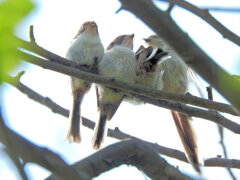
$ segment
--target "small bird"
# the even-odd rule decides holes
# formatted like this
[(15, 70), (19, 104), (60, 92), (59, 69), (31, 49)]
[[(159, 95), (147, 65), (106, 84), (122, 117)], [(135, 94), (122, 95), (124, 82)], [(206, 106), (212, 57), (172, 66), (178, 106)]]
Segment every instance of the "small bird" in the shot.
[[(115, 39), (110, 44), (107, 48), (107, 52), (106, 52), (98, 66), (99, 68), (99, 74), (119, 80), (130, 83), (135, 83), (137, 78), (135, 73), (136, 63), (136, 59), (135, 54), (132, 50), (133, 46), (133, 42), (134, 34), (130, 35), (123, 35), (119, 36)], [(106, 87), (99, 84), (96, 89), (97, 97), (97, 101), (99, 113), (99, 119), (95, 127), (93, 139), (93, 149), (100, 149), (104, 137), (106, 125), (107, 120), (111, 120), (111, 119), (117, 110), (122, 101), (125, 96), (123, 92), (117, 89), (113, 88)]]
[[(168, 51), (164, 51), (160, 48), (154, 48), (150, 46), (146, 48), (144, 46), (140, 46), (138, 50), (136, 51), (137, 65), (135, 71), (136, 69), (137, 80), (137, 84), (142, 86), (145, 87), (150, 87), (154, 89), (159, 89), (159, 84), (163, 84), (160, 82), (163, 72), (159, 72), (159, 68), (158, 68), (160, 61), (161, 63), (168, 54)], [(135, 105), (139, 105), (143, 103), (145, 103), (139, 99), (129, 94), (125, 96), (124, 101), (128, 102)]]
[[(97, 65), (101, 60), (104, 53), (104, 48), (102, 44), (99, 36), (97, 24), (93, 21), (88, 21), (83, 23), (80, 29), (74, 38), (66, 54), (66, 58), (79, 64), (80, 67), (84, 68), (88, 71), (93, 73), (97, 73)], [(91, 86), (91, 83), (74, 77), (70, 77), (70, 82), (72, 93), (73, 100), (72, 104), (72, 108), (70, 112), (70, 126), (67, 135), (67, 139), (71, 142), (81, 142), (80, 130), (80, 126), (81, 112), (80, 108), (82, 100), (84, 96), (89, 90)]]
[[(158, 76), (157, 81), (153, 83), (156, 88), (160, 90), (165, 91), (176, 93), (184, 94), (187, 92), (187, 88), (189, 80), (188, 72), (188, 68), (184, 61), (174, 52), (169, 52), (169, 57), (160, 62), (157, 68), (157, 72), (156, 76)], [(190, 121), (190, 117), (183, 114), (175, 111), (171, 111), (172, 116), (173, 118), (178, 132), (186, 153), (188, 159), (193, 166), (196, 171), (201, 175), (200, 165), (199, 164), (198, 151), (197, 147), (195, 134), (192, 126)], [(156, 35), (153, 35), (148, 38), (144, 39), (149, 46), (162, 48), (164, 50), (168, 50), (168, 46)]]

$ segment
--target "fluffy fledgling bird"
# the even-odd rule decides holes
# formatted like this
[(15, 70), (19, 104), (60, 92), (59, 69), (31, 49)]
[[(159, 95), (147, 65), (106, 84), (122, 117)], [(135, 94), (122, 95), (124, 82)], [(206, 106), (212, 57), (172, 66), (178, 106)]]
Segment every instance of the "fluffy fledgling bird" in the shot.
[[(99, 73), (105, 76), (115, 78), (115, 79), (130, 83), (135, 83), (137, 78), (135, 73), (136, 63), (136, 59), (135, 54), (132, 50), (133, 46), (133, 41), (134, 35), (120, 35), (107, 47), (107, 51), (99, 64)], [(106, 126), (106, 122), (110, 120), (113, 116), (118, 108), (124, 97), (124, 93), (117, 89), (106, 87), (99, 84), (96, 89), (98, 100), (99, 119), (95, 127), (93, 139), (93, 149), (99, 149), (103, 141)]]
[[(91, 72), (96, 73), (97, 69), (96, 67), (102, 58), (104, 52), (104, 48), (102, 44), (99, 36), (97, 24), (93, 21), (90, 21), (83, 23), (80, 29), (74, 38), (66, 54), (66, 58), (77, 63), (81, 66), (87, 70)], [(91, 86), (91, 83), (85, 81), (74, 77), (70, 77), (70, 82), (72, 93), (73, 100), (71, 109), (70, 114), (70, 126), (67, 135), (67, 139), (71, 142), (81, 142), (80, 130), (80, 126), (81, 112), (80, 108), (82, 100), (84, 96)]]
[[(188, 69), (187, 65), (182, 61), (177, 54), (173, 52), (169, 52), (169, 57), (160, 62), (157, 68), (155, 82), (153, 83), (155, 87), (160, 90), (176, 93), (185, 94), (187, 90), (189, 80)], [(190, 117), (183, 114), (175, 111), (171, 111), (172, 116), (173, 118), (178, 132), (186, 153), (188, 159), (198, 173), (201, 174), (200, 166), (199, 162), (198, 153), (195, 134), (192, 126), (190, 121)], [(162, 48), (163, 50), (167, 50), (168, 47), (158, 36), (154, 35), (145, 39), (145, 40), (149, 46)]]

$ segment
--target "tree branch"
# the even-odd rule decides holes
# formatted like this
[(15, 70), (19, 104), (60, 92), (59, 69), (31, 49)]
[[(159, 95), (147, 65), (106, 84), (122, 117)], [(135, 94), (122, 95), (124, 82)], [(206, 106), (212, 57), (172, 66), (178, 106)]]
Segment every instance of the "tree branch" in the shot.
[[(121, 131), (117, 128), (115, 128), (115, 130), (108, 129), (108, 136), (111, 137), (121, 140), (130, 139), (135, 139), (143, 141), (148, 144), (152, 147), (159, 153), (161, 154), (184, 162), (189, 163), (184, 153), (178, 150), (165, 147), (160, 145), (156, 143), (151, 143), (140, 139), (125, 133)], [(204, 160), (204, 166), (207, 167), (222, 167), (235, 168), (240, 169), (240, 160), (234, 159), (216, 158), (211, 158)]]
[(138, 97), (137, 98), (146, 102), (157, 106), (162, 107), (176, 111), (183, 113), (191, 117), (196, 117), (208, 120), (218, 124), (233, 132), (237, 134), (240, 134), (240, 124), (234, 122), (223, 116), (217, 112), (216, 111), (206, 110), (189, 106), (179, 103), (177, 103), (169, 101), (162, 100), (158, 100), (147, 98), (143, 96), (139, 95), (134, 95), (134, 97)]
[[(177, 94), (155, 90), (134, 85), (120, 82), (114, 79), (87, 73), (80, 71), (77, 63), (68, 60), (51, 52), (44, 49), (40, 47), (34, 43), (27, 42), (23, 40), (19, 39), (21, 42), (23, 48), (34, 53), (50, 60), (51, 61), (64, 65), (74, 67), (78, 67), (78, 69), (71, 69), (75, 72), (78, 72), (78, 76), (82, 76), (80, 78), (91, 81), (92, 82), (97, 83), (127, 91), (128, 92), (138, 93), (155, 99), (165, 99), (184, 103), (215, 110), (232, 114), (233, 115), (239, 115), (233, 110), (233, 106), (227, 104), (215, 102), (194, 96), (189, 96), (181, 94)], [(24, 53), (25, 58), (27, 56), (24, 60), (33, 64), (56, 71), (56, 67), (55, 70), (49, 67), (51, 63), (46, 64), (46, 62), (43, 62), (42, 59), (34, 57), (34, 56)], [(74, 76), (73, 73), (69, 75)], [(70, 71), (72, 70), (67, 70)]]
[[(80, 161), (74, 164), (73, 167), (77, 169), (81, 170), (85, 172), (92, 178), (97, 176), (104, 172), (119, 166), (123, 164), (132, 165), (136, 167), (143, 172), (153, 180), (165, 179), (180, 180), (188, 180), (193, 179), (182, 174), (175, 168), (168, 164), (165, 160), (160, 157), (152, 147), (138, 140), (124, 140), (126, 141), (119, 142), (109, 146)], [(47, 180), (53, 180), (54, 178), (49, 177)]]
[(15, 155), (20, 157), (24, 163), (31, 162), (38, 164), (54, 173), (55, 176), (59, 179), (69, 179), (73, 180), (80, 179), (89, 179), (86, 175), (82, 173), (78, 173), (75, 169), (71, 167), (59, 156), (53, 152), (46, 148), (43, 148), (34, 144), (23, 138), (19, 135), (8, 128), (5, 124), (1, 112), (0, 114), (0, 141), (5, 145), (10, 148), (13, 152), (14, 150)]
[[(158, 0), (168, 2), (172, 5), (177, 5), (189, 11), (198, 16), (210, 25), (216, 30), (225, 38), (229, 39), (230, 40), (236, 44), (240, 46), (240, 37), (228, 29), (216, 19), (209, 13), (209, 9), (203, 8), (202, 9), (184, 0)], [(239, 8), (238, 10), (240, 10)]]
[(4, 121), (2, 117), (1, 110), (1, 105), (0, 108), (0, 140), (4, 141), (6, 146), (5, 151), (8, 155), (12, 161), (15, 165), (17, 169), (19, 174), (23, 180), (28, 180), (28, 177), (24, 170), (24, 164), (20, 162), (19, 158), (18, 158), (15, 146), (12, 142), (10, 136), (9, 138), (8, 133), (5, 127), (5, 125)]
[(198, 8), (204, 9), (208, 9), (210, 11), (227, 12), (228, 13), (240, 13), (240, 8), (234, 7), (220, 7), (206, 6), (202, 6)]
[(238, 80), (233, 77), (219, 66), (202, 50), (190, 39), (188, 35), (181, 30), (171, 18), (168, 13), (164, 12), (160, 10), (154, 5), (152, 1), (148, 0), (130, 0), (132, 1), (124, 0), (119, 0), (121, 3), (121, 9), (127, 10), (131, 12), (139, 18), (148, 26), (153, 30), (162, 38), (172, 46), (188, 65), (192, 67), (199, 75), (213, 86), (217, 90), (228, 100), (234, 105), (236, 109), (240, 112), (240, 98), (239, 94), (240, 90), (240, 84)]
[[(134, 85), (118, 81), (112, 78), (105, 77), (103, 76), (85, 72), (72, 67), (65, 66), (57, 63), (47, 61), (38, 57), (20, 51), (25, 61), (35, 64), (44, 68), (49, 69), (82, 79), (97, 83), (103, 84), (112, 87), (116, 87), (124, 91), (128, 91), (129, 88), (134, 94), (137, 98), (141, 98), (143, 96), (138, 96), (137, 97), (136, 93), (143, 94), (151, 98), (159, 98), (163, 95), (167, 95), (167, 97), (174, 95), (181, 96), (180, 94), (176, 94), (164, 92), (162, 92), (148, 88), (143, 88), (139, 86)], [(178, 107), (173, 103), (165, 101), (158, 101), (153, 99), (145, 98), (145, 101), (151, 103), (172, 109), (180, 111), (190, 116), (205, 118), (214, 122), (218, 123), (228, 129), (236, 133), (240, 134), (240, 125), (227, 119), (220, 115), (214, 114), (209, 114), (208, 111), (186, 106), (187, 105), (179, 104)], [(188, 100), (189, 98), (184, 97)], [(202, 102), (203, 99), (200, 98)], [(114, 85), (117, 84), (117, 86)], [(198, 111), (198, 113), (195, 112)], [(213, 101), (208, 101), (211, 102)]]
[[(9, 78), (9, 83), (18, 89), (23, 93), (27, 95), (30, 98), (46, 106), (52, 110), (52, 111), (62, 115), (67, 118), (68, 118), (69, 114), (69, 111), (53, 102), (50, 98), (41, 96), (41, 95), (32, 90), (20, 82), (18, 76), (16, 77), (18, 78)], [(157, 144), (144, 141), (146, 143), (152, 147), (153, 148), (159, 153), (166, 156), (177, 159), (184, 162), (188, 163), (187, 159), (184, 153), (178, 150), (167, 148), (163, 146)], [(240, 170), (240, 160), (231, 159), (211, 158), (212, 159), (207, 159), (205, 162), (205, 166), (220, 167), (239, 168)], [(110, 137), (120, 140), (131, 139), (135, 139), (143, 141), (143, 140), (140, 139), (125, 133), (121, 131), (117, 128), (113, 129), (108, 129), (107, 135)], [(83, 125), (93, 130), (95, 125), (95, 123), (88, 119), (84, 117), (82, 117), (82, 121)], [(48, 99), (47, 101), (44, 99)], [(44, 103), (47, 102), (49, 103)]]
[[(240, 164), (240, 160), (232, 159), (216, 158), (210, 158), (204, 161), (204, 166), (210, 167), (218, 167), (233, 168), (238, 168), (239, 170)], [(217, 166), (216, 165), (217, 163)]]
[[(148, 88), (143, 88), (139, 86), (134, 85), (118, 81), (112, 78), (110, 78), (78, 70), (78, 69), (66, 66), (56, 63), (47, 61), (38, 57), (28, 54), (24, 52), (20, 51), (25, 61), (35, 64), (44, 68), (49, 69), (82, 79), (97, 83), (103, 84), (112, 87), (116, 87), (124, 91), (128, 91), (130, 88), (130, 92), (134, 92), (134, 96), (137, 96), (137, 98), (141, 98), (143, 96), (136, 95), (136, 93), (145, 95), (151, 98), (161, 98), (163, 94), (169, 96), (174, 95), (181, 96), (180, 94), (176, 94), (164, 92), (162, 92)], [(209, 114), (208, 111), (186, 106), (187, 105), (179, 104), (178, 107), (174, 104), (170, 102), (164, 101), (158, 101), (153, 99), (145, 98), (145, 101), (151, 103), (165, 107), (167, 107), (173, 110), (173, 108), (186, 114), (190, 116), (205, 118), (212, 121), (217, 123), (234, 132), (240, 134), (240, 125), (234, 122), (227, 119), (222, 116), (215, 113)], [(207, 100), (211, 103), (212, 101)], [(187, 100), (190, 98), (186, 98)], [(117, 86), (114, 85), (117, 84)]]
[[(218, 125), (217, 126), (220, 137), (220, 143), (224, 154), (224, 158), (228, 159), (227, 150), (227, 149), (224, 142), (224, 130), (222, 126)], [(213, 98), (212, 87), (210, 86), (206, 88), (208, 93), (208, 98), (209, 100), (213, 100)], [(233, 180), (237, 180), (236, 179), (231, 169), (230, 168), (226, 168)]]

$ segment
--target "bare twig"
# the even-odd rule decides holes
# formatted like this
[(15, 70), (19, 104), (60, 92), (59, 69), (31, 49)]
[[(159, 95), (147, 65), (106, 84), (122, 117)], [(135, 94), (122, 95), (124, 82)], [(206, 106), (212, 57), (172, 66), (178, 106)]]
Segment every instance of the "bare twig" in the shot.
[(171, 12), (173, 9), (175, 5), (176, 4), (169, 3), (169, 6), (167, 10), (166, 11), (166, 12), (171, 13)]
[(36, 43), (33, 30), (33, 25), (30, 25), (29, 32), (30, 42), (32, 43)]
[(132, 1), (124, 0), (119, 0), (121, 3), (121, 9), (127, 10), (131, 12), (135, 15), (140, 19), (168, 43), (183, 59), (187, 64), (191, 67), (204, 79), (210, 84), (218, 91), (235, 106), (236, 110), (240, 111), (240, 98), (239, 94), (240, 90), (240, 84), (238, 80), (234, 78), (227, 72), (223, 69), (208, 56), (203, 50), (199, 48), (187, 34), (183, 32), (171, 18), (168, 13), (162, 11), (154, 5), (152, 1), (146, 0), (130, 0)]
[[(228, 29), (216, 19), (209, 13), (209, 9), (205, 8), (206, 9), (200, 8), (184, 0), (159, 0), (162, 1), (166, 1), (170, 3), (172, 5), (177, 5), (195, 14), (201, 18), (209, 24), (223, 36), (223, 37), (228, 39), (240, 46), (240, 37)], [(239, 8), (238, 10), (240, 10)]]
[(200, 6), (202, 7), (198, 7), (202, 9), (207, 9), (211, 11), (221, 12), (234, 13), (240, 13), (240, 8), (234, 7), (220, 7), (206, 6)]
[(5, 149), (6, 152), (13, 162), (17, 168), (18, 171), (20, 175), (23, 180), (28, 180), (27, 174), (25, 172), (23, 168), (23, 166), (20, 162), (18, 158), (16, 149), (14, 144), (11, 140), (11, 139), (8, 135), (7, 129), (5, 127), (5, 123), (3, 119), (1, 111), (1, 106), (0, 108), (0, 140), (2, 139), (5, 143), (6, 148)]
[[(218, 125), (217, 124), (219, 134), (220, 136), (220, 143), (222, 147), (224, 154), (224, 158), (227, 159), (228, 159), (227, 151), (224, 141), (224, 130), (222, 126)], [(213, 97), (212, 88), (210, 85), (208, 88), (207, 86), (208, 98), (209, 100), (213, 100)], [(229, 168), (227, 168), (227, 170), (229, 174), (232, 178), (233, 180), (237, 180), (236, 179), (231, 169)]]
[[(60, 106), (55, 103), (50, 99), (48, 97), (44, 97), (29, 88), (20, 82), (16, 83), (17, 82), (13, 78), (9, 83), (14, 86), (29, 97), (30, 98), (46, 106), (52, 110), (52, 111), (62, 115), (67, 118), (68, 118), (69, 114), (68, 110)], [(153, 147), (158, 153), (174, 158), (175, 158), (181, 161), (188, 163), (185, 153), (182, 152), (177, 150), (164, 147), (155, 143), (151, 143), (146, 141), (143, 141)], [(222, 167), (239, 168), (240, 170), (240, 160), (228, 159), (214, 158), (212, 158), (205, 161), (205, 166), (218, 167), (218, 166)], [(113, 129), (108, 129), (108, 131), (107, 135), (110, 137), (120, 140), (131, 139), (135, 139), (140, 140), (140, 139), (125, 133), (121, 131), (117, 128)], [(93, 130), (95, 125), (95, 123), (88, 119), (82, 116), (82, 120), (83, 126), (87, 127)], [(48, 99), (47, 103), (42, 103), (46, 100), (44, 99)]]
[[(222, 127), (218, 125), (218, 129), (220, 137), (220, 143), (222, 147), (223, 153), (224, 151), (224, 158), (227, 159), (228, 159), (227, 151), (224, 141), (224, 131), (223, 127)], [(229, 174), (232, 178), (234, 180), (236, 180), (236, 178), (231, 169), (228, 167), (227, 170)]]
[[(240, 165), (240, 160), (233, 159), (217, 158), (208, 158), (210, 159), (206, 159), (204, 162), (204, 166), (209, 167), (218, 167), (237, 168), (239, 169)], [(217, 166), (216, 165), (217, 163)]]
[(206, 89), (208, 94), (208, 98), (209, 100), (213, 100), (212, 87), (210, 86), (209, 85)]

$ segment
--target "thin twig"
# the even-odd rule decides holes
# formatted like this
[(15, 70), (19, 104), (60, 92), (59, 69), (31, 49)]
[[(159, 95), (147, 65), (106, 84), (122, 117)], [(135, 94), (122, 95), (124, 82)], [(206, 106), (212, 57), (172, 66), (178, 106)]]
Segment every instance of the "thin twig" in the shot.
[(208, 94), (208, 98), (209, 100), (213, 100), (212, 87), (210, 86), (209, 85), (206, 89)]
[(233, 13), (240, 13), (240, 8), (232, 7), (220, 7), (206, 6), (201, 6), (198, 8), (203, 9), (208, 9), (210, 11), (222, 12)]
[[(209, 13), (209, 9), (207, 8), (202, 9), (184, 0), (159, 0), (162, 1), (166, 1), (170, 3), (172, 5), (174, 4), (179, 6), (195, 14), (201, 18), (209, 24), (216, 30), (225, 38), (229, 39), (230, 40), (236, 44), (240, 46), (240, 37), (236, 34), (232, 32), (228, 29), (216, 19)], [(240, 9), (236, 9), (239, 10), (240, 10)]]
[(5, 126), (5, 123), (2, 116), (1, 107), (0, 108), (0, 140), (1, 138), (4, 143), (5, 141), (6, 151), (6, 152), (14, 163), (17, 168), (18, 171), (20, 175), (23, 180), (28, 180), (28, 177), (26, 173), (23, 168), (23, 166), (20, 162), (18, 158), (17, 152), (17, 148), (16, 147), (9, 136), (7, 130)]
[[(224, 141), (224, 131), (223, 127), (222, 127), (218, 125), (218, 127), (217, 125), (220, 137), (220, 143), (222, 147), (222, 149), (224, 153), (224, 158), (227, 159), (228, 159), (227, 151)], [(228, 167), (226, 168), (229, 174), (232, 178), (234, 180), (236, 180), (236, 178), (234, 174), (230, 168)]]
[(173, 9), (175, 5), (176, 4), (169, 3), (168, 9), (165, 11), (168, 12), (170, 14)]
[[(224, 158), (227, 159), (228, 159), (227, 151), (224, 141), (224, 130), (222, 126), (218, 125), (217, 124), (219, 134), (220, 136), (220, 143), (224, 153)], [(213, 97), (212, 88), (210, 85), (208, 88), (207, 86), (208, 98), (209, 100), (213, 100)], [(236, 178), (233, 173), (231, 169), (229, 168), (227, 168), (227, 170), (229, 174), (232, 178), (234, 180), (236, 180)]]
[(30, 41), (31, 43), (35, 43), (36, 45), (36, 43), (33, 30), (33, 25), (30, 25), (29, 32)]

